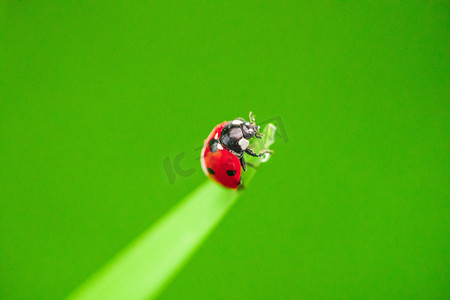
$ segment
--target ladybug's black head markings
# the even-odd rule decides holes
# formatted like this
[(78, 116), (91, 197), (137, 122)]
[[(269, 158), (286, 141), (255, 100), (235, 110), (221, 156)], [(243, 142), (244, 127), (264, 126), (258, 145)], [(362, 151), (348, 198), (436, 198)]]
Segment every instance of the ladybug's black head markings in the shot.
[(246, 170), (245, 162), (243, 158), (244, 153), (254, 156), (260, 156), (255, 154), (252, 150), (248, 148), (250, 141), (249, 140), (255, 137), (258, 138), (263, 138), (259, 133), (260, 127), (255, 124), (255, 119), (251, 112), (249, 116), (250, 122), (249, 122), (242, 118), (239, 118), (228, 122), (224, 127), (221, 133), (220, 141), (219, 141), (221, 145), (239, 158), (243, 169)]
[(249, 140), (255, 137), (260, 138), (259, 131), (259, 126), (256, 125), (241, 119), (235, 119), (237, 120), (230, 121), (226, 124), (221, 133), (220, 142), (221, 145), (228, 150), (239, 157), (241, 157), (250, 144)]

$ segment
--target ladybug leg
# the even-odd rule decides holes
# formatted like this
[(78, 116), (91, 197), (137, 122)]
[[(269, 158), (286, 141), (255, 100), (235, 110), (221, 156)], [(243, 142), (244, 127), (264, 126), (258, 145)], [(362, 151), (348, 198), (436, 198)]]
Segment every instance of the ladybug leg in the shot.
[(258, 167), (250, 163), (247, 163), (248, 166), (253, 168), (258, 169)]
[(260, 151), (258, 155), (260, 157), (267, 153), (272, 154), (274, 153), (274, 151), (269, 149), (264, 149)]
[(244, 151), (248, 154), (254, 157), (260, 157), (264, 155), (266, 153), (273, 153), (273, 150), (270, 150), (266, 149), (262, 150), (257, 154), (253, 151), (250, 149), (248, 148)]
[(240, 161), (242, 169), (243, 169), (245, 172), (247, 168), (246, 167), (246, 163), (243, 156), (241, 158), (240, 156)]
[(237, 190), (243, 190), (245, 188), (243, 183), (241, 179), (237, 188)]
[(245, 157), (241, 157), (240, 159), (241, 165), (244, 171), (246, 171), (248, 165), (249, 166), (253, 168), (257, 168), (256, 169), (258, 168), (254, 165), (245, 161), (244, 158)]
[(248, 147), (245, 151), (245, 153), (246, 153), (254, 157), (258, 157), (258, 156), (254, 151), (249, 148)]

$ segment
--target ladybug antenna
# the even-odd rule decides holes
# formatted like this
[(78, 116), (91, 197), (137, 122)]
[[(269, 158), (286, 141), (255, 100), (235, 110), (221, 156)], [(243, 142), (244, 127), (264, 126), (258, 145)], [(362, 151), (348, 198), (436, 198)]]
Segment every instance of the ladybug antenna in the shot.
[(255, 117), (251, 111), (250, 110), (249, 116), (249, 120), (251, 124), (255, 125)]

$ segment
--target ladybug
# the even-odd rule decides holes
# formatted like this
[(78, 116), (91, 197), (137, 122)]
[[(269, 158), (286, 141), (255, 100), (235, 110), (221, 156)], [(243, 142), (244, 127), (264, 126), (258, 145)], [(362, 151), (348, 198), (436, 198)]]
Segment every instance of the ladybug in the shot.
[(255, 120), (250, 111), (249, 122), (242, 118), (238, 118), (232, 121), (225, 121), (215, 126), (205, 141), (201, 154), (201, 160), (202, 168), (205, 174), (227, 188), (235, 189), (242, 187), (241, 176), (241, 169), (246, 172), (247, 166), (244, 157), (244, 152), (255, 157), (260, 157), (266, 153), (270, 153), (270, 150), (262, 150), (258, 155), (249, 148), (250, 140), (255, 137), (261, 139), (262, 135), (259, 133), (260, 127), (255, 124)]

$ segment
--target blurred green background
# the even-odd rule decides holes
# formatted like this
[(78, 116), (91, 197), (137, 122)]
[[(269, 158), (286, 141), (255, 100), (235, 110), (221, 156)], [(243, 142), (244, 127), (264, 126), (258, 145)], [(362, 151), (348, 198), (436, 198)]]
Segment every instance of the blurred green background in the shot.
[[(273, 158), (263, 167), (224, 220), (165, 291), (161, 299), (434, 298), (450, 298), (449, 109), (449, 4), (445, 1), (391, 3), (347, 1), (249, 1), (245, 2), (193, 1), (67, 1), (49, 4), (36, 1), (1, 1), (0, 27), (0, 299), (56, 299), (64, 297), (204, 180), (198, 157), (203, 140), (217, 123), (254, 112), (259, 122), (280, 116), (289, 140), (278, 137)], [(185, 153), (180, 167), (195, 170), (191, 176), (177, 176), (171, 185), (163, 162), (168, 156), (171, 162), (180, 153)]]

